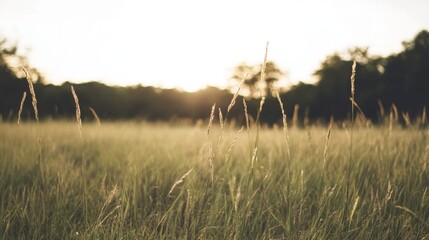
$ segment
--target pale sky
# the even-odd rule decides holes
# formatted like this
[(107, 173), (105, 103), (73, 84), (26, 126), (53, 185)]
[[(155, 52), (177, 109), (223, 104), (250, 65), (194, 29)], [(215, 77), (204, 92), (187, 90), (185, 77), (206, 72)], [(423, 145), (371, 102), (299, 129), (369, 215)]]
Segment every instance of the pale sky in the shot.
[(314, 81), (312, 74), (327, 55), (356, 46), (368, 46), (370, 53), (384, 56), (400, 51), (402, 41), (411, 40), (421, 29), (429, 30), (429, 0), (303, 0), (299, 1), (279, 0), (254, 1), (250, 0), (151, 0), (0, 0), (0, 38), (5, 37), (17, 43), (32, 65), (41, 71), (49, 83), (59, 84), (65, 81), (82, 82), (96, 80), (111, 85), (151, 85), (170, 88), (177, 87), (187, 90), (195, 90), (210, 85), (224, 87), (231, 83), (227, 80), (238, 63), (259, 64), (263, 61), (266, 41), (270, 41), (268, 59), (276, 62), (288, 76), (279, 83), (284, 87), (291, 83)]

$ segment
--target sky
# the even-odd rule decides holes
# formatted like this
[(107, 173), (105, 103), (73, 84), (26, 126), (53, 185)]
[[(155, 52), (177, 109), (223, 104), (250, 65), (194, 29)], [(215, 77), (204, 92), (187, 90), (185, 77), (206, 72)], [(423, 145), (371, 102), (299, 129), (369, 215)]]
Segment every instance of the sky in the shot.
[(193, 91), (209, 86), (227, 87), (233, 84), (230, 80), (234, 67), (241, 63), (253, 65), (263, 63), (266, 43), (269, 42), (268, 59), (275, 62), (287, 74), (279, 83), (280, 87), (286, 87), (299, 81), (312, 82), (316, 80), (312, 74), (327, 56), (356, 46), (368, 47), (371, 54), (385, 56), (402, 50), (402, 42), (410, 40), (422, 29), (429, 30), (429, 0), (423, 0), (282, 0), (266, 0), (262, 1), (242, 0), (155, 0), (0, 0), (0, 38), (6, 38), (19, 46), (21, 53), (27, 56), (31, 65), (37, 68), (49, 83), (60, 84), (65, 81), (77, 82), (98, 81), (111, 85), (127, 86), (140, 84), (168, 88), (174, 87), (189, 91)]

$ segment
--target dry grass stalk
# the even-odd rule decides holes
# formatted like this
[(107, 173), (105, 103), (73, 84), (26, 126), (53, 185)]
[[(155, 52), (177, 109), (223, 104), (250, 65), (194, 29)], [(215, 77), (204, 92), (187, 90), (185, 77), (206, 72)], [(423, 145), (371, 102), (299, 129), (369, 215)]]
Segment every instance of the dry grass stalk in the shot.
[(183, 175), (179, 180), (174, 183), (167, 195), (167, 196), (171, 196), (172, 191), (173, 192), (177, 185), (178, 185), (183, 182), (186, 177), (192, 172), (193, 168), (191, 168), (188, 172)]
[(95, 110), (91, 107), (89, 107), (89, 109), (93, 116), (98, 126), (102, 125), (101, 124), (100, 118), (98, 116)]
[(388, 187), (384, 201), (384, 204), (388, 204), (387, 203), (391, 198), (393, 191), (393, 189), (391, 185), (390, 180), (388, 182)]
[(216, 103), (212, 106), (209, 122), (207, 132), (207, 136), (209, 136), (212, 128), (212, 125), (214, 118), (215, 109)]
[(82, 137), (82, 126), (81, 115), (81, 111), (80, 109), (78, 97), (75, 91), (73, 86), (71, 86), (71, 91), (75, 102), (76, 108), (76, 118), (78, 125), (78, 129), (80, 137)]
[(246, 130), (248, 138), (249, 148), (250, 149), (251, 149), (251, 145), (250, 132), (250, 126), (249, 117), (248, 113), (247, 106), (245, 99), (243, 97), (243, 102), (245, 118), (246, 122)]
[(265, 79), (265, 73), (267, 60), (268, 52), (269, 42), (267, 42), (266, 45), (264, 60), (264, 61), (262, 65), (260, 81), (260, 95), (262, 98), (263, 94), (263, 83)]
[(222, 108), (217, 109), (219, 110), (219, 120), (221, 131), (223, 131), (224, 127), (223, 115), (221, 109)]
[(37, 105), (37, 100), (34, 88), (33, 83), (31, 80), (30, 76), (26, 69), (22, 66), (21, 65), (21, 69), (22, 69), (24, 73), (29, 86), (29, 88), (32, 98), (32, 103), (36, 120), (39, 122), (38, 110)]
[(23, 106), (27, 95), (28, 94), (24, 91), (20, 104), (19, 112), (18, 113), (18, 118), (17, 123), (18, 125), (20, 124), (22, 109), (23, 111)]
[(98, 217), (96, 222), (98, 222), (98, 224), (93, 228), (95, 229), (99, 228), (105, 221), (111, 215), (121, 206), (119, 205), (118, 205), (112, 210), (102, 219), (103, 215), (107, 208), (113, 200), (116, 195), (117, 195), (119, 191), (118, 190), (117, 185), (115, 185), (109, 194), (100, 211), (100, 213)]
[(245, 114), (246, 124), (246, 129), (248, 136), (250, 133), (249, 117), (248, 113), (247, 106), (245, 99), (243, 98), (244, 114)]
[(328, 155), (329, 142), (331, 133), (332, 126), (332, 124), (333, 126), (332, 121), (329, 126), (327, 134), (325, 140), (324, 154), (323, 165), (323, 169), (325, 169), (325, 167)]
[[(239, 85), (238, 89), (234, 95), (227, 109), (227, 115), (235, 104), (236, 102), (236, 98), (237, 98), (241, 88), (247, 78), (249, 74), (250, 73), (246, 73), (244, 77), (242, 79)], [(226, 122), (226, 119), (225, 120)]]
[(356, 67), (356, 61), (354, 61), (352, 66), (351, 83), (351, 99), (355, 100), (354, 99), (355, 93), (355, 83)]
[(208, 161), (210, 169), (210, 173), (211, 181), (213, 184), (214, 178), (214, 160), (215, 156), (214, 156), (212, 144), (210, 142), (208, 152)]
[[(223, 119), (223, 115), (220, 107), (219, 110), (219, 114), (220, 130), (220, 134), (217, 145), (216, 144), (215, 155), (218, 152), (220, 145), (223, 139), (224, 124), (225, 124), (224, 120)], [(226, 122), (226, 119), (225, 120)]]
[(257, 155), (258, 149), (256, 146), (253, 151), (252, 157), (251, 160), (251, 170), (253, 170), (254, 164), (257, 160)]
[(258, 112), (261, 113), (263, 108), (264, 102), (265, 104), (265, 99), (267, 98), (263, 97), (262, 96), (260, 103)]
[(240, 130), (239, 130), (230, 146), (230, 148), (228, 150), (226, 155), (225, 156), (225, 162), (227, 162), (229, 158), (230, 154), (233, 149), (233, 148), (236, 143), (238, 139), (238, 138), (243, 130), (244, 128), (244, 126), (242, 126)]
[(287, 149), (288, 158), (290, 159), (290, 154), (289, 141), (288, 126), (287, 121), (287, 117), (284, 110), (284, 106), (281, 99), (279, 94), (277, 90), (276, 92), (276, 96), (280, 106), (282, 115), (283, 131), (283, 135), (284, 139)]
[(238, 209), (238, 205), (241, 197), (241, 186), (239, 186), (237, 190), (236, 199), (235, 197), (234, 207), (236, 213)]
[(426, 111), (426, 107), (424, 107), (423, 110), (421, 118), (421, 125), (424, 126), (426, 124), (427, 120)]
[(297, 104), (294, 105), (294, 110), (292, 120), (292, 125), (294, 128), (298, 127), (298, 119), (299, 105)]
[(363, 111), (358, 105), (353, 98), (350, 98), (350, 100), (352, 103), (358, 110), (362, 115), (366, 121), (367, 118)]
[(356, 198), (353, 206), (352, 209), (350, 216), (350, 224), (352, 221), (352, 219), (357, 208), (359, 201), (359, 196), (356, 197), (358, 198)]

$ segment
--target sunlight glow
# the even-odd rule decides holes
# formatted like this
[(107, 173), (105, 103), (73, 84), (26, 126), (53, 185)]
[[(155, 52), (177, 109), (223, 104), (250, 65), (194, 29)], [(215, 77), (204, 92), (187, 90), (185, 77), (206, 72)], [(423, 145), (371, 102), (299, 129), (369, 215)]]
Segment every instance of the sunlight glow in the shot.
[(127, 0), (122, 1), (82, 0), (69, 1), (47, 0), (3, 0), (0, 4), (0, 34), (19, 43), (32, 64), (44, 74), (49, 82), (58, 84), (65, 81), (79, 82), (97, 80), (113, 85), (151, 85), (163, 87), (177, 87), (191, 92), (209, 85), (222, 87), (227, 86), (234, 66), (244, 61), (250, 64), (259, 64), (263, 59), (265, 43), (270, 40), (268, 59), (274, 61), (289, 75), (281, 81), (284, 86), (301, 81), (313, 82), (312, 74), (327, 55), (356, 46), (370, 46), (370, 53), (384, 55), (399, 51), (402, 41), (410, 39), (419, 31), (429, 27), (428, 2), (422, 0), (336, 1), (332, 0), (280, 1), (198, 1), (194, 0), (174, 1), (149, 1)]

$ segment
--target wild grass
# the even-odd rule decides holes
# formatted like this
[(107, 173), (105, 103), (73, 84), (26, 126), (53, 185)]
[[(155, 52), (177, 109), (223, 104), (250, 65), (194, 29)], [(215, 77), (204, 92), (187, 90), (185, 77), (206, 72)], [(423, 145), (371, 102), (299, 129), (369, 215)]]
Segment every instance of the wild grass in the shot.
[(37, 104), (37, 99), (33, 84), (32, 79), (31, 79), (29, 74), (27, 70), (23, 67), (22, 66), (22, 71), (24, 72), (29, 88), (32, 99), (32, 104), (36, 120), (39, 121), (38, 109)]
[[(222, 158), (214, 159), (213, 181), (207, 161), (207, 128), (191, 126), (175, 127), (162, 124), (132, 123), (105, 123), (100, 126), (87, 124), (82, 140), (76, 133), (75, 124), (68, 122), (43, 122), (39, 124), (29, 123), (18, 125), (0, 124), (0, 189), (1, 193), (0, 204), (0, 232), (3, 239), (56, 239), (60, 238), (75, 239), (290, 239), (420, 239), (429, 237), (429, 195), (428, 191), (429, 179), (427, 130), (395, 128), (390, 134), (388, 128), (364, 127), (355, 126), (353, 150), (353, 166), (348, 174), (349, 143), (350, 135), (349, 130), (334, 125), (330, 131), (322, 127), (295, 128), (289, 130), (292, 161), (288, 162), (283, 141), (284, 136), (282, 128), (262, 128), (252, 173), (248, 171), (249, 151), (248, 139), (237, 137), (237, 129), (225, 126), (223, 134), (225, 139), (220, 147), (223, 152), (229, 152), (228, 162)], [(219, 137), (220, 126), (213, 124), (211, 128), (212, 137)], [(348, 188), (351, 201), (349, 210), (345, 212), (346, 188)], [(82, 176), (82, 161), (84, 160), (87, 178)], [(232, 141), (235, 147), (228, 151)], [(321, 172), (325, 173), (321, 182)], [(345, 214), (347, 222), (342, 221)], [(347, 185), (347, 173), (350, 179)], [(85, 210), (85, 198), (88, 206)]]

